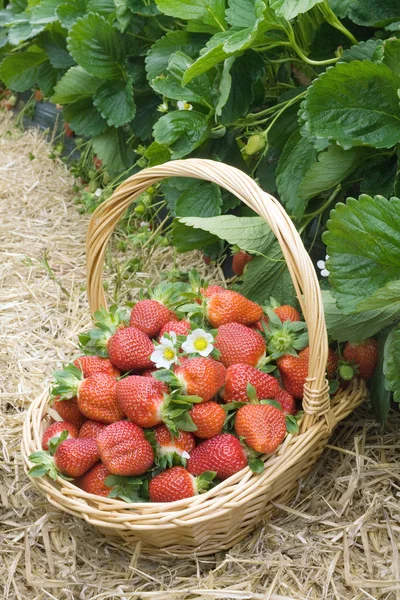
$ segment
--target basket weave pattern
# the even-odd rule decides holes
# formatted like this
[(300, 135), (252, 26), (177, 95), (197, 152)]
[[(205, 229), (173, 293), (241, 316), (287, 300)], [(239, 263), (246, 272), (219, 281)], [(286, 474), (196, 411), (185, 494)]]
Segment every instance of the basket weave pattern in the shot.
[[(46, 477), (31, 479), (37, 488), (45, 495), (50, 503), (64, 511), (83, 518), (110, 536), (119, 536), (132, 543), (142, 541), (142, 550), (157, 553), (163, 549), (183, 554), (196, 550), (198, 555), (229, 548), (244, 537), (255, 525), (261, 516), (269, 516), (274, 508), (272, 501), (285, 503), (296, 490), (298, 481), (307, 474), (327, 443), (332, 428), (363, 402), (367, 394), (365, 381), (354, 380), (348, 388), (335, 396), (334, 402), (330, 401), (325, 373), (328, 351), (328, 342), (320, 289), (313, 265), (293, 224), (278, 201), (260, 189), (254, 181), (238, 169), (209, 160), (188, 159), (146, 169), (131, 177), (119, 187), (109, 199), (98, 207), (91, 219), (87, 236), (87, 291), (92, 314), (106, 303), (102, 281), (105, 252), (108, 241), (116, 225), (130, 204), (150, 186), (169, 176), (193, 177), (214, 182), (234, 194), (263, 218), (277, 237), (289, 270), (308, 329), (310, 352), (308, 377), (304, 390), (303, 406), (304, 412), (298, 436), (289, 435), (274, 456), (267, 457), (264, 472), (257, 476), (247, 467), (204, 494), (169, 504), (143, 503), (133, 504), (88, 494), (60, 477), (55, 483)], [(46, 424), (49, 395), (47, 390), (31, 404), (24, 426), (22, 449), (26, 471), (30, 466), (28, 458), (30, 453), (41, 449), (41, 437)]]

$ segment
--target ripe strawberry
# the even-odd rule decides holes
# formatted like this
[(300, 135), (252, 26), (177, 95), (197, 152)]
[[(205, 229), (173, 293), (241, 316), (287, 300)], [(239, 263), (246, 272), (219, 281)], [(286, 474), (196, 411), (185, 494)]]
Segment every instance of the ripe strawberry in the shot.
[(43, 450), (49, 450), (48, 442), (53, 438), (58, 438), (63, 431), (68, 431), (68, 438), (77, 438), (79, 433), (77, 427), (71, 423), (65, 422), (55, 422), (46, 429), (43, 435), (42, 440), (42, 446)]
[(294, 322), (301, 321), (301, 317), (299, 313), (296, 309), (289, 305), (282, 305), (274, 309), (275, 314), (277, 315), (282, 322), (289, 321)]
[(119, 421), (108, 426), (100, 433), (96, 440), (99, 453), (102, 461), (106, 468), (112, 473), (117, 475), (132, 476), (140, 475), (147, 471), (153, 464), (154, 460), (154, 454), (150, 443), (146, 440), (142, 429), (133, 423), (126, 421)]
[(140, 376), (143, 377), (150, 378), (154, 379), (153, 374), (157, 372), (157, 369), (155, 368), (151, 369), (148, 369), (142, 372), (141, 372)]
[(233, 255), (232, 265), (232, 269), (235, 274), (239, 276), (243, 274), (245, 267), (249, 262), (253, 260), (253, 256), (242, 250), (240, 250)]
[(255, 367), (265, 357), (266, 351), (266, 345), (264, 339), (259, 333), (248, 327), (239, 323), (229, 323), (219, 327), (217, 335), (215, 339), (215, 347), (220, 351), (220, 355), (219, 359), (226, 368), (237, 363), (249, 364)]
[(162, 327), (170, 321), (170, 310), (159, 301), (150, 299), (139, 300), (132, 309), (130, 321), (130, 326), (135, 327), (145, 333), (149, 337), (154, 337), (158, 335)]
[(271, 399), (275, 398), (280, 388), (278, 381), (274, 377), (255, 368), (247, 364), (238, 363), (230, 366), (226, 372), (225, 387), (223, 393), (223, 399), (225, 403), (236, 401), (248, 402), (249, 398), (247, 392), (247, 385), (250, 384), (255, 388), (258, 399)]
[(81, 476), (89, 470), (99, 459), (99, 453), (96, 445), (96, 441), (92, 439), (67, 439), (59, 445), (54, 455), (54, 463), (58, 471), (64, 475), (75, 478)]
[(250, 325), (255, 323), (261, 319), (263, 312), (262, 308), (257, 304), (249, 300), (239, 293), (231, 290), (226, 291), (212, 295), (207, 302), (206, 317), (213, 327), (219, 327), (227, 323), (241, 323), (245, 325)]
[(152, 427), (161, 424), (163, 421), (164, 395), (167, 395), (168, 389), (165, 383), (156, 380), (152, 377), (143, 377), (133, 375), (120, 380), (117, 384), (116, 393), (118, 403), (123, 413), (132, 421), (141, 427)]
[(266, 325), (268, 325), (268, 317), (264, 314), (263, 314), (260, 320), (255, 323), (255, 324), (251, 326), (251, 328), (259, 331), (264, 332), (263, 322)]
[(371, 378), (375, 371), (378, 359), (378, 344), (377, 340), (373, 338), (369, 338), (363, 342), (358, 344), (347, 342), (343, 351), (343, 356), (344, 360), (357, 367), (359, 376), (366, 380)]
[(303, 389), (308, 373), (308, 361), (301, 357), (286, 354), (277, 360), (277, 364), (282, 380), (284, 388), (297, 399), (301, 399), (303, 396)]
[(197, 438), (204, 439), (209, 439), (221, 433), (227, 415), (221, 405), (213, 401), (209, 401), (203, 403), (194, 405), (189, 414), (197, 428), (194, 434)]
[(74, 132), (70, 127), (68, 122), (66, 122), (64, 123), (64, 127), (65, 135), (68, 137), (74, 137)]
[(100, 170), (103, 164), (101, 159), (96, 156), (93, 156), (93, 164), (95, 168), (97, 171)]
[(81, 412), (79, 409), (76, 398), (69, 399), (68, 401), (60, 400), (57, 397), (51, 406), (52, 410), (53, 409), (60, 415), (63, 420), (75, 425), (79, 431), (83, 424), (87, 419)]
[(60, 371), (55, 371), (54, 376), (56, 384), (52, 391), (53, 394), (59, 395), (62, 400), (67, 401), (72, 398), (76, 397), (80, 412), (90, 419), (106, 423), (112, 423), (119, 420), (123, 417), (123, 413), (119, 407), (116, 396), (116, 387), (117, 383), (114, 377), (103, 373), (96, 373), (84, 379), (82, 371), (73, 365), (69, 365)]
[(281, 404), (282, 410), (285, 415), (296, 415), (297, 411), (295, 400), (291, 394), (285, 390), (281, 389), (274, 398), (274, 399)]
[(219, 285), (211, 285), (206, 288), (200, 288), (200, 291), (201, 295), (207, 298), (211, 298), (214, 295), (218, 293), (223, 293), (227, 291), (226, 289)]
[(187, 320), (183, 320), (179, 321), (170, 321), (163, 325), (159, 333), (160, 339), (165, 333), (169, 333), (173, 332), (177, 335), (188, 335), (190, 331), (190, 322)]
[[(327, 375), (329, 379), (335, 378), (338, 367), (339, 360), (337, 355), (333, 349), (329, 348), (328, 350), (327, 371)], [(309, 361), (309, 346), (308, 346), (299, 352), (300, 357), (308, 361)]]
[(230, 434), (220, 434), (199, 444), (192, 452), (187, 464), (188, 471), (194, 475), (200, 475), (207, 471), (215, 471), (218, 479), (224, 480), (244, 468), (247, 464), (247, 458), (246, 453), (239, 440), (234, 436)]
[(247, 445), (258, 452), (264, 454), (269, 454), (275, 451), (283, 441), (286, 435), (286, 421), (283, 411), (269, 404), (250, 404), (240, 407), (236, 414), (235, 425), (235, 430), (238, 435), (244, 438)]
[(197, 357), (186, 360), (181, 366), (176, 367), (174, 372), (181, 390), (183, 394), (188, 395), (200, 396), (204, 402), (210, 400), (215, 396), (224, 384), (226, 369), (221, 363), (211, 358), (201, 357)]
[(104, 358), (99, 356), (91, 355), (84, 355), (74, 360), (73, 364), (83, 372), (83, 376), (86, 378), (96, 373), (105, 373), (115, 378), (119, 377), (121, 374), (120, 370), (113, 365), (108, 358)]
[(43, 94), (41, 90), (40, 89), (36, 89), (38, 90), (35, 90), (35, 99), (37, 102), (41, 102), (43, 98)]
[(172, 502), (186, 498), (192, 497), (206, 491), (215, 475), (215, 473), (207, 473), (200, 477), (195, 477), (188, 472), (184, 467), (176, 466), (162, 472), (153, 478), (149, 484), (149, 493), (151, 502)]
[(179, 436), (176, 438), (173, 437), (165, 425), (160, 425), (154, 430), (157, 447), (157, 463), (161, 468), (165, 468), (173, 466), (177, 458), (181, 457), (185, 459), (189, 457), (189, 454), (195, 446), (195, 439), (192, 433), (189, 432), (179, 431)]
[(100, 433), (107, 425), (103, 423), (91, 420), (87, 420), (82, 426), (79, 432), (79, 438), (91, 438), (96, 439)]
[(111, 488), (105, 485), (105, 480), (106, 478), (111, 475), (110, 471), (100, 462), (99, 462), (90, 469), (82, 478), (79, 483), (81, 488), (88, 493), (106, 497), (110, 494)]
[(205, 254), (203, 252), (202, 257), (204, 262), (207, 266), (210, 265), (211, 261), (211, 258)]
[(139, 370), (150, 369), (153, 365), (150, 356), (154, 350), (154, 346), (148, 336), (140, 330), (135, 327), (127, 327), (117, 331), (109, 340), (107, 345), (108, 353), (111, 362), (117, 367), (123, 371)]

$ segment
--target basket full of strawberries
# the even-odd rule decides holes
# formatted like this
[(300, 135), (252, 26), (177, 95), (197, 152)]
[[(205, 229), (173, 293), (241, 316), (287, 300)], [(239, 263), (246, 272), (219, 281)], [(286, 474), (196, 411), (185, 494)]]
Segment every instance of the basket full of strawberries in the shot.
[[(373, 339), (364, 347), (328, 348), (318, 282), (301, 241), (281, 206), (239, 170), (209, 161), (191, 159), (151, 168), (131, 177), (94, 213), (88, 233), (88, 291), (95, 327), (79, 336), (80, 355), (54, 374), (53, 386), (32, 403), (24, 428), (23, 453), (28, 474), (53, 505), (85, 519), (111, 536), (120, 536), (130, 543), (141, 542), (144, 550), (208, 553), (230, 547), (254, 527), (260, 517), (272, 513), (271, 500), (286, 501), (324, 448), (333, 426), (366, 398), (364, 381), (354, 376), (354, 363), (367, 379), (376, 364), (376, 348)], [(199, 176), (224, 186), (257, 210), (276, 233), (292, 275), (303, 315), (293, 306), (281, 305), (272, 299), (263, 307), (235, 291), (201, 281), (195, 272), (189, 274), (188, 283), (162, 283), (128, 308), (115, 305), (107, 311), (101, 279), (105, 247), (118, 219), (132, 200), (150, 185), (168, 175)]]

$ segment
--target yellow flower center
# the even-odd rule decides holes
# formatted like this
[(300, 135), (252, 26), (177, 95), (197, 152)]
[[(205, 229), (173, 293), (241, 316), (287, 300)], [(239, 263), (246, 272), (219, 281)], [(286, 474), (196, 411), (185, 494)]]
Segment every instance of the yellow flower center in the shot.
[(164, 351), (163, 355), (166, 360), (170, 360), (174, 359), (175, 355), (174, 351), (172, 349), (168, 348), (167, 347)]
[(206, 349), (208, 345), (208, 343), (206, 339), (202, 337), (198, 337), (194, 342), (194, 348), (195, 346), (196, 350), (201, 351)]

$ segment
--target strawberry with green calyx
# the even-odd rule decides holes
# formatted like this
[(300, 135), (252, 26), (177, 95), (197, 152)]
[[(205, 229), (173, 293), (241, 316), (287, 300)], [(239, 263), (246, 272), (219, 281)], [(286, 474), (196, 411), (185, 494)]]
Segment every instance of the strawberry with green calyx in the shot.
[(200, 357), (189, 358), (180, 365), (175, 367), (174, 372), (164, 369), (160, 370), (153, 375), (155, 379), (165, 382), (171, 388), (186, 396), (199, 396), (205, 402), (212, 399), (219, 391), (224, 384), (226, 369), (221, 363), (211, 358)]
[(79, 433), (78, 429), (74, 424), (66, 422), (55, 422), (48, 427), (45, 431), (42, 438), (42, 446), (43, 450), (49, 450), (49, 444), (50, 440), (53, 440), (53, 445), (59, 437), (66, 431), (67, 432), (67, 436), (64, 435), (63, 439), (73, 438), (77, 438)]
[(105, 373), (116, 378), (120, 376), (121, 374), (120, 370), (113, 365), (108, 358), (106, 358), (94, 355), (85, 355), (78, 358), (73, 361), (74, 366), (75, 366), (82, 371), (85, 378), (97, 373)]
[(111, 486), (111, 490), (107, 497), (120, 499), (128, 503), (144, 502), (148, 502), (149, 498), (148, 489), (148, 480), (146, 476), (140, 477), (109, 475), (105, 480), (106, 486)]
[(150, 294), (150, 299), (143, 299), (138, 301), (132, 308), (129, 325), (142, 331), (149, 337), (154, 337), (158, 335), (162, 327), (171, 320), (171, 308), (177, 305), (180, 299), (180, 295), (176, 290), (172, 284), (162, 283), (157, 286)]
[(262, 323), (263, 332), (267, 342), (269, 354), (268, 361), (274, 361), (282, 355), (287, 354), (297, 355), (296, 351), (301, 350), (308, 345), (308, 333), (306, 330), (306, 323), (301, 321), (296, 321), (286, 320), (282, 322), (278, 315), (271, 309), (266, 309), (268, 320), (268, 324)]
[(98, 462), (79, 480), (79, 487), (87, 493), (105, 497), (108, 497), (111, 491), (112, 487), (106, 485), (105, 481), (111, 474), (105, 466), (100, 462)]
[(290, 305), (281, 305), (275, 298), (271, 297), (269, 303), (268, 307), (265, 309), (270, 309), (275, 313), (282, 322), (289, 321), (294, 322), (301, 321), (301, 316), (299, 312), (295, 308)]
[(353, 343), (347, 342), (342, 353), (343, 359), (340, 363), (339, 370), (339, 375), (341, 379), (348, 381), (353, 378), (353, 376), (357, 374), (362, 378), (366, 380), (370, 379), (374, 374), (378, 360), (378, 349), (379, 345), (377, 340), (373, 338), (370, 338), (360, 343)]
[(137, 476), (141, 475), (151, 468), (154, 462), (154, 453), (151, 445), (145, 437), (142, 428), (135, 424), (128, 421), (120, 421), (107, 426), (98, 436), (95, 442), (101, 459), (106, 468), (113, 474), (127, 476)]
[(120, 308), (116, 305), (112, 305), (108, 311), (103, 307), (94, 313), (94, 328), (85, 333), (79, 334), (80, 349), (87, 355), (97, 355), (101, 357), (108, 357), (107, 343), (111, 336), (115, 334), (119, 329), (126, 326), (129, 321), (129, 312), (125, 309)]
[(76, 426), (79, 431), (83, 424), (87, 419), (81, 412), (79, 409), (76, 398), (71, 399), (66, 402), (60, 399), (56, 395), (51, 405), (51, 409), (55, 410), (60, 417), (65, 421), (71, 423)]
[(194, 434), (196, 438), (205, 439), (211, 438), (222, 433), (223, 428), (226, 418), (226, 414), (222, 406), (216, 402), (212, 401), (208, 401), (199, 404), (195, 404), (190, 411), (190, 415), (197, 428)]
[(69, 431), (65, 430), (61, 432), (62, 433), (47, 441), (48, 450), (38, 451), (30, 454), (29, 461), (35, 465), (29, 469), (29, 475), (33, 477), (41, 477), (47, 474), (54, 480), (57, 480), (58, 476), (63, 477), (56, 467), (53, 457), (59, 445), (67, 439), (69, 435)]
[(235, 430), (238, 435), (243, 438), (246, 444), (260, 454), (271, 454), (276, 450), (286, 437), (286, 421), (285, 416), (279, 404), (273, 401), (258, 401), (255, 388), (249, 384), (248, 387), (248, 394), (250, 398), (250, 402), (237, 410), (235, 422)]
[(179, 430), (192, 432), (197, 429), (188, 413), (193, 403), (202, 402), (202, 398), (195, 396), (181, 396), (175, 392), (168, 394), (168, 388), (162, 381), (140, 376), (129, 376), (119, 381), (117, 385), (117, 400), (122, 411), (133, 423), (146, 428), (153, 427), (164, 423), (176, 438), (179, 434)]
[(252, 366), (246, 364), (238, 363), (228, 367), (226, 372), (225, 385), (222, 395), (224, 403), (237, 402), (237, 401), (248, 402), (249, 400), (248, 394), (249, 384), (256, 390), (256, 394), (261, 398), (275, 398), (280, 390), (279, 382), (272, 376), (259, 370)]
[(54, 372), (55, 385), (52, 390), (52, 394), (60, 398), (60, 400), (68, 401), (76, 396), (79, 409), (81, 413), (90, 419), (104, 423), (112, 423), (119, 420), (123, 417), (123, 413), (119, 407), (116, 395), (116, 387), (117, 383), (114, 377), (103, 373), (97, 373), (86, 378), (84, 378), (82, 371), (73, 365), (68, 365), (63, 370), (59, 370)]
[(217, 293), (211, 296), (206, 303), (206, 316), (211, 325), (217, 328), (225, 324), (234, 322), (246, 325), (252, 325), (261, 319), (263, 312), (262, 307), (248, 299), (240, 293), (230, 290), (226, 290), (223, 292)]
[(253, 256), (247, 253), (246, 251), (242, 250), (237, 246), (233, 246), (232, 249), (233, 258), (232, 261), (232, 269), (234, 273), (238, 276), (243, 275), (244, 270), (247, 264), (253, 260)]
[(107, 425), (107, 424), (91, 420), (87, 420), (82, 426), (79, 432), (79, 438), (91, 438), (96, 439), (100, 433)]
[(246, 466), (248, 462), (246, 453), (238, 438), (231, 434), (224, 433), (209, 439), (207, 439), (194, 448), (187, 463), (187, 470), (194, 475), (200, 475), (207, 471), (211, 471), (215, 472), (218, 479), (224, 480), (241, 470)]
[(186, 466), (186, 461), (189, 457), (191, 452), (195, 446), (195, 439), (192, 433), (188, 432), (180, 431), (178, 437), (173, 437), (165, 425), (160, 425), (154, 429), (154, 437), (156, 452), (156, 464), (163, 469), (177, 465), (181, 465)]
[(150, 502), (172, 502), (186, 498), (192, 497), (208, 490), (212, 482), (216, 475), (216, 473), (212, 471), (203, 472), (200, 476), (196, 477), (183, 467), (179, 466), (175, 466), (160, 473), (150, 480), (149, 485)]
[(220, 361), (226, 367), (239, 363), (248, 364), (256, 367), (264, 361), (267, 350), (265, 341), (260, 333), (240, 323), (228, 323), (219, 327), (215, 340), (215, 346), (220, 352)]

